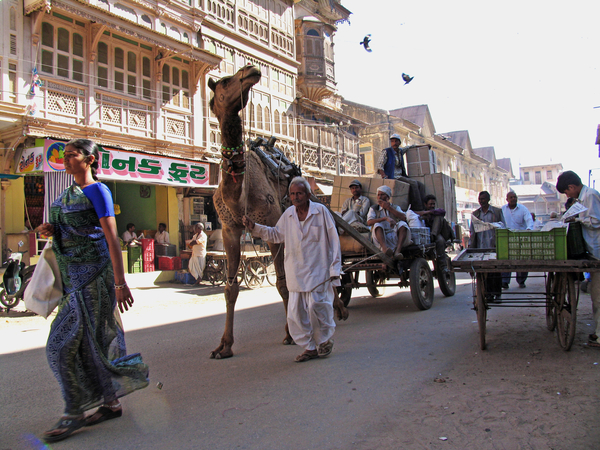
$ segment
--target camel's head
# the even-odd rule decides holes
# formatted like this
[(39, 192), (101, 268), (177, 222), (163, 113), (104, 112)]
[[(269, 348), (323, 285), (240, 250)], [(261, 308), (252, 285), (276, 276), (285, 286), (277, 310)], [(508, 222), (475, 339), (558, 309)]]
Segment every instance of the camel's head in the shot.
[(259, 68), (251, 65), (247, 65), (238, 71), (235, 75), (223, 78), (217, 81), (209, 78), (208, 85), (214, 94), (210, 102), (210, 107), (213, 112), (219, 119), (225, 115), (238, 114), (241, 109), (246, 106), (248, 99), (248, 93), (253, 86), (260, 81), (261, 73)]

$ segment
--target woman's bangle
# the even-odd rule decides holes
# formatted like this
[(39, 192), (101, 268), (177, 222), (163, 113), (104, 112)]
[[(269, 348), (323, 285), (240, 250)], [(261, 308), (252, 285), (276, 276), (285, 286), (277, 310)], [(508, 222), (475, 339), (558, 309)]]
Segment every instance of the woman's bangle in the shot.
[(116, 290), (121, 290), (128, 286), (127, 285), (126, 283), (119, 285), (115, 284), (115, 286), (114, 286)]

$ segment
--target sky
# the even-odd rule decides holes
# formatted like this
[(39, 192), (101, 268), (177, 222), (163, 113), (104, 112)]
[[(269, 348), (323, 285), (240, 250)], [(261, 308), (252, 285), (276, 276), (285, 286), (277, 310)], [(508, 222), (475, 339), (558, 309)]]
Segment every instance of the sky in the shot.
[[(427, 103), (437, 133), (468, 130), (473, 148), (494, 146), (497, 158), (511, 157), (514, 176), (519, 177), (519, 167), (549, 162), (562, 163), (564, 170), (575, 170), (587, 185), (590, 168), (592, 184), (600, 189), (600, 159), (595, 133), (600, 122), (600, 2), (592, 0), (566, 2), (529, 0), (495, 2), (466, 0), (342, 0), (342, 5), (351, 11), (350, 23), (339, 24), (334, 36), (335, 68), (339, 94), (351, 101), (387, 110)], [(359, 44), (366, 34), (371, 34), (370, 54)], [(415, 78), (406, 86), (401, 78), (403, 72)]]

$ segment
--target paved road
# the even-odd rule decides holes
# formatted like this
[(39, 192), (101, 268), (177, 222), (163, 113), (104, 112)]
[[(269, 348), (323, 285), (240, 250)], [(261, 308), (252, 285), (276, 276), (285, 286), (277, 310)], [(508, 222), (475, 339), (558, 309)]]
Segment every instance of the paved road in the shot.
[[(259, 449), (264, 450), (299, 449), (543, 449), (590, 449), (599, 447), (597, 382), (600, 353), (582, 347), (591, 319), (589, 296), (582, 297), (576, 341), (572, 352), (563, 352), (546, 329), (542, 310), (493, 309), (488, 316), (488, 351), (479, 351), (476, 317), (471, 308), (471, 286), (469, 277), (459, 274), (457, 296), (445, 299), (437, 288), (433, 307), (428, 311), (416, 311), (408, 291), (388, 287), (384, 298), (372, 299), (364, 289), (354, 291), (348, 321), (338, 324), (332, 356), (299, 364), (292, 361), (300, 351), (296, 346), (282, 346), (284, 312), (274, 287), (241, 292), (236, 313), (235, 357), (224, 360), (210, 360), (207, 355), (218, 344), (225, 320), (221, 289), (169, 285), (148, 289), (135, 289), (135, 309), (123, 315), (129, 352), (140, 352), (151, 368), (150, 386), (123, 399), (124, 417), (78, 432), (64, 442), (53, 444), (52, 449)], [(47, 365), (43, 348), (49, 323), (38, 317), (2, 317), (0, 321), (0, 450), (42, 448), (35, 437), (55, 422), (63, 408), (59, 389)], [(535, 289), (542, 282), (531, 279), (527, 284)]]

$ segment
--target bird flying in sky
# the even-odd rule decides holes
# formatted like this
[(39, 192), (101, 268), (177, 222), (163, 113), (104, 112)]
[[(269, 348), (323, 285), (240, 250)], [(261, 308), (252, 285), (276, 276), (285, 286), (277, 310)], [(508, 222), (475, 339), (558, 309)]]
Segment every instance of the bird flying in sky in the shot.
[(405, 80), (405, 85), (409, 83), (413, 80), (414, 77), (409, 76), (408, 74), (402, 73), (402, 78), (404, 82)]
[(363, 41), (360, 42), (359, 45), (363, 45), (366, 51), (371, 52), (372, 52), (372, 50), (369, 46), (369, 44), (371, 40), (371, 34), (367, 34), (364, 38)]

